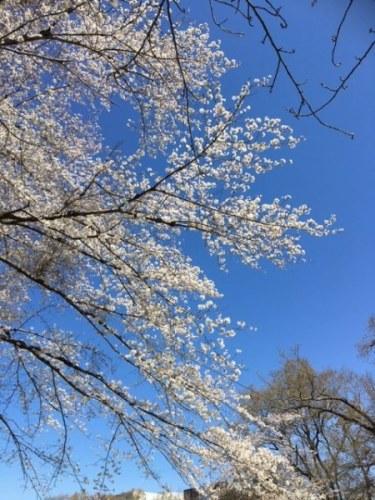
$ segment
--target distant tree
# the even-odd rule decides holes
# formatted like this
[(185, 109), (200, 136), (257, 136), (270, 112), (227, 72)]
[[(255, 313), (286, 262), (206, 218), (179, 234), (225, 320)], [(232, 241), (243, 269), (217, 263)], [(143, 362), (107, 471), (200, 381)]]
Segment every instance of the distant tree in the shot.
[(160, 499), (157, 500), (181, 500), (181, 495), (176, 495), (175, 493), (171, 492), (165, 492), (160, 495)]
[(108, 500), (145, 500), (146, 496), (144, 492), (142, 490), (138, 489), (133, 489), (131, 491), (115, 495), (108, 495)]
[(127, 492), (116, 494), (100, 493), (92, 494), (82, 493), (84, 492), (75, 493), (72, 495), (61, 495), (49, 497), (45, 500), (143, 500), (146, 498), (145, 494), (142, 490), (138, 489), (134, 489)]
[(220, 493), (219, 500), (255, 500), (257, 499), (249, 494), (238, 492), (236, 490), (232, 489), (227, 489)]
[[(273, 422), (289, 445), (291, 452), (290, 457), (297, 470), (310, 480), (314, 480), (320, 482), (326, 499), (343, 500), (373, 499), (375, 495), (375, 417), (374, 380), (369, 376), (360, 376), (350, 372), (327, 370), (319, 372), (313, 369), (308, 361), (297, 356), (286, 359), (280, 369), (274, 372), (263, 389), (250, 391), (249, 407), (251, 411)], [(279, 444), (271, 439), (268, 444), (277, 449)], [(280, 424), (276, 423), (281, 416)]]
[[(83, 493), (76, 493), (72, 495), (61, 495), (57, 496), (49, 497), (45, 500), (146, 500), (146, 495), (144, 491), (139, 489), (134, 489), (129, 491), (117, 494), (103, 494), (99, 493), (92, 495), (87, 494)], [(157, 500), (180, 500), (182, 495), (171, 492), (166, 491), (166, 492), (157, 494)]]
[(368, 321), (368, 326), (366, 335), (362, 339), (358, 346), (359, 351), (362, 356), (366, 357), (371, 359), (375, 352), (375, 315), (371, 315)]

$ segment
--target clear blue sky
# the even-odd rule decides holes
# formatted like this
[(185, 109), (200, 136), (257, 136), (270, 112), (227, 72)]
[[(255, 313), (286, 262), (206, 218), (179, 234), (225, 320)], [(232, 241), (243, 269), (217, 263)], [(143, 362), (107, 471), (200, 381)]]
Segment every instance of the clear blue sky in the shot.
[[(248, 377), (253, 381), (256, 371), (264, 373), (276, 365), (279, 350), (286, 350), (296, 344), (300, 344), (302, 354), (308, 356), (317, 368), (328, 366), (359, 369), (363, 367), (356, 354), (354, 345), (365, 330), (368, 317), (375, 309), (374, 299), (375, 277), (374, 250), (375, 246), (374, 213), (374, 198), (375, 177), (374, 158), (375, 102), (373, 89), (375, 82), (375, 53), (370, 58), (351, 82), (349, 87), (328, 109), (323, 118), (355, 133), (353, 142), (344, 136), (323, 128), (311, 119), (295, 120), (285, 110), (297, 101), (293, 91), (285, 78), (281, 78), (273, 95), (259, 93), (252, 101), (254, 113), (280, 116), (294, 127), (297, 134), (303, 135), (307, 139), (292, 153), (295, 165), (274, 172), (263, 178), (261, 189), (264, 195), (291, 194), (296, 202), (307, 202), (313, 209), (313, 215), (319, 218), (333, 213), (337, 214), (337, 225), (344, 228), (344, 233), (326, 239), (306, 240), (307, 262), (289, 267), (282, 271), (269, 267), (259, 272), (244, 269), (239, 265), (234, 266), (228, 276), (217, 278), (226, 297), (225, 308), (231, 315), (244, 317), (258, 326), (258, 333), (242, 342), (247, 353)], [(339, 75), (330, 69), (329, 55), (330, 39), (341, 13), (343, 2), (318, 3), (315, 9), (306, 8), (307, 2), (284, 2), (286, 16), (290, 24), (290, 47), (296, 48), (296, 54), (288, 59), (301, 81), (307, 80), (306, 89), (319, 102), (321, 80), (331, 85)], [(273, 72), (271, 53), (256, 43), (260, 35), (253, 34), (242, 39), (222, 37), (226, 51), (243, 62), (239, 74), (252, 77)], [(375, 14), (375, 2), (362, 2), (362, 8), (354, 11), (352, 20), (344, 31), (342, 49), (337, 50), (344, 69), (367, 46), (367, 19)], [(284, 47), (288, 48), (287, 38), (281, 32)], [(291, 3), (294, 9), (286, 9)]]
[[(265, 198), (290, 193), (296, 203), (307, 202), (313, 209), (313, 217), (321, 219), (333, 213), (337, 214), (337, 225), (345, 229), (343, 233), (324, 239), (304, 239), (308, 261), (279, 270), (267, 265), (260, 272), (246, 269), (238, 263), (233, 263), (228, 274), (218, 272), (215, 262), (202, 255), (200, 246), (193, 249), (196, 262), (202, 264), (224, 294), (222, 305), (224, 312), (235, 319), (244, 319), (258, 328), (258, 332), (240, 334), (236, 342), (243, 350), (242, 361), (246, 366), (243, 383), (255, 382), (278, 364), (279, 351), (287, 351), (298, 344), (302, 355), (307, 356), (316, 368), (332, 367), (363, 370), (367, 367), (356, 355), (355, 344), (365, 332), (367, 319), (375, 310), (375, 269), (374, 260), (375, 238), (374, 218), (375, 192), (374, 143), (375, 117), (375, 58), (374, 52), (351, 81), (348, 89), (329, 107), (323, 117), (356, 134), (354, 140), (320, 127), (313, 119), (295, 120), (286, 110), (295, 103), (295, 95), (287, 80), (282, 75), (273, 94), (258, 92), (250, 101), (254, 115), (271, 115), (280, 117), (293, 126), (297, 135), (302, 135), (307, 139), (291, 154), (295, 165), (267, 174), (257, 186)], [(323, 96), (319, 87), (320, 82), (334, 83), (340, 72), (331, 70), (329, 59), (330, 40), (346, 2), (320, 2), (311, 10), (308, 1), (285, 0), (285, 15), (289, 21), (289, 31), (279, 32), (284, 48), (295, 48), (297, 53), (288, 59), (301, 81), (307, 80), (306, 91), (315, 99)], [(236, 92), (244, 80), (270, 74), (274, 71), (274, 59), (270, 51), (259, 43), (261, 34), (254, 29), (241, 38), (224, 34), (212, 27), (212, 38), (221, 38), (226, 53), (241, 62), (241, 67), (225, 81), (228, 92)], [(368, 40), (368, 19), (375, 18), (375, 1), (361, 1), (343, 31), (343, 42), (337, 51), (344, 70), (366, 46)], [(0, 500), (33, 500), (33, 492), (21, 492), (21, 479), (16, 469), (1, 466), (0, 473), (3, 478), (0, 488)], [(145, 480), (130, 464), (115, 484), (117, 492), (137, 487), (156, 490), (157, 486)], [(208, 1), (194, 0), (189, 2), (192, 17), (201, 21), (209, 19)], [(121, 139), (122, 130), (119, 122), (113, 120), (114, 113), (106, 123), (108, 135), (114, 144)], [(54, 493), (74, 491), (75, 487), (68, 481), (61, 481)], [(174, 487), (182, 487), (170, 472), (166, 472)], [(234, 17), (231, 26), (236, 29), (245, 29)], [(78, 442), (84, 456), (87, 444)]]

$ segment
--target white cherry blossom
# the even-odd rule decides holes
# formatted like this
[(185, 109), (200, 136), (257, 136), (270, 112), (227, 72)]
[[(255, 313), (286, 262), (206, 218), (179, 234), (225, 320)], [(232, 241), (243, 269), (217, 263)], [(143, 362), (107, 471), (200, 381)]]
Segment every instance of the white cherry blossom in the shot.
[[(259, 176), (290, 162), (275, 152), (294, 148), (300, 140), (276, 117), (255, 118), (249, 106), (253, 84), (245, 84), (232, 99), (224, 97), (220, 81), (225, 72), (234, 71), (237, 64), (225, 56), (218, 41), (211, 41), (207, 26), (187, 23), (169, 0), (132, 0), (112, 2), (104, 0), (5, 0), (0, 3), (0, 306), (0, 435), (4, 445), (2, 459), (17, 459), (34, 488), (40, 488), (38, 462), (51, 465), (50, 478), (63, 471), (77, 473), (71, 439), (73, 428), (89, 432), (90, 420), (107, 419), (109, 432), (104, 438), (104, 464), (98, 485), (109, 475), (110, 465), (120, 460), (115, 451), (131, 448), (140, 465), (148, 474), (154, 474), (150, 448), (164, 456), (189, 483), (204, 489), (224, 475), (240, 490), (254, 489), (263, 498), (317, 498), (313, 488), (297, 477), (284, 456), (262, 447), (262, 433), (272, 432), (270, 426), (246, 416), (253, 431), (245, 436), (234, 424), (240, 410), (240, 397), (235, 388), (241, 371), (230, 355), (229, 343), (237, 330), (216, 306), (221, 293), (185, 251), (190, 232), (198, 233), (224, 270), (232, 254), (256, 269), (265, 258), (279, 266), (304, 256), (301, 235), (323, 236), (329, 233), (333, 219), (316, 223), (306, 205), (293, 206), (288, 196), (267, 200), (251, 192)], [(102, 118), (119, 105), (128, 124), (126, 147), (111, 151)], [(50, 427), (57, 438), (54, 446), (45, 445), (44, 435)]]

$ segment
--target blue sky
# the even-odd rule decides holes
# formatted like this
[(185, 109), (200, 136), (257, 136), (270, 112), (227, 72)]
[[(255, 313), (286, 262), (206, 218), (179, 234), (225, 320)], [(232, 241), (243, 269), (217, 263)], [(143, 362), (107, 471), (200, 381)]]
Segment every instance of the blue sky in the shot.
[[(257, 372), (264, 374), (275, 366), (280, 351), (286, 351), (297, 344), (317, 368), (331, 367), (363, 370), (365, 366), (356, 355), (355, 344), (364, 333), (369, 315), (375, 311), (374, 298), (375, 269), (374, 256), (375, 235), (373, 226), (375, 173), (372, 147), (375, 122), (375, 102), (373, 98), (375, 70), (373, 53), (351, 82), (348, 89), (329, 107), (323, 116), (327, 120), (355, 133), (354, 141), (324, 128), (311, 119), (295, 120), (286, 110), (297, 101), (294, 92), (283, 74), (274, 93), (260, 92), (251, 100), (254, 114), (267, 114), (281, 117), (306, 139), (292, 154), (294, 165), (264, 176), (260, 190), (265, 197), (290, 193), (296, 203), (305, 202), (312, 206), (314, 217), (323, 218), (332, 213), (337, 214), (337, 225), (345, 230), (341, 234), (323, 239), (304, 239), (308, 261), (279, 270), (268, 266), (258, 272), (245, 269), (239, 264), (233, 265), (228, 276), (214, 276), (225, 295), (225, 310), (232, 316), (243, 317), (258, 327), (258, 332), (243, 339), (241, 343), (246, 353), (244, 360), (247, 366), (246, 378), (256, 382)], [(342, 69), (333, 72), (329, 60), (330, 38), (342, 12), (342, 2), (333, 2), (311, 8), (304, 2), (285, 2), (285, 15), (290, 22), (289, 33), (279, 31), (284, 48), (296, 48), (296, 53), (288, 59), (300, 81), (306, 81), (305, 90), (318, 103), (324, 96), (319, 86), (321, 80), (330, 85), (336, 82), (338, 77), (366, 47), (368, 41), (367, 20), (371, 12), (375, 13), (375, 2), (363, 2), (360, 9), (354, 11), (343, 34), (343, 42), (336, 53), (342, 62)], [(226, 52), (241, 62), (240, 75), (251, 78), (274, 72), (274, 62), (271, 52), (259, 44), (260, 35), (255, 30), (242, 38), (221, 36)], [(232, 79), (231, 84), (240, 83)]]
[[(286, 110), (296, 102), (295, 94), (285, 76), (281, 75), (274, 93), (259, 91), (249, 100), (254, 115), (278, 116), (295, 128), (295, 133), (306, 138), (291, 155), (295, 163), (265, 176), (255, 188), (271, 199), (275, 195), (291, 194), (296, 204), (304, 202), (312, 206), (314, 218), (322, 219), (335, 212), (338, 226), (345, 230), (340, 234), (322, 239), (305, 239), (306, 262), (288, 266), (282, 270), (267, 265), (260, 271), (245, 269), (239, 262), (233, 262), (227, 274), (218, 271), (215, 261), (204, 256), (199, 245), (193, 247), (193, 258), (204, 267), (223, 293), (222, 310), (235, 319), (243, 319), (258, 328), (257, 332), (241, 333), (235, 343), (243, 349), (241, 360), (245, 366), (243, 384), (256, 383), (278, 364), (279, 353), (299, 344), (301, 354), (309, 358), (316, 368), (341, 368), (364, 370), (370, 368), (356, 355), (355, 344), (365, 332), (367, 319), (375, 310), (374, 292), (375, 278), (374, 251), (375, 246), (374, 213), (375, 167), (374, 160), (375, 101), (373, 94), (375, 75), (375, 61), (374, 52), (350, 82), (349, 88), (336, 99), (323, 115), (326, 119), (355, 134), (354, 140), (324, 128), (311, 119), (295, 120)], [(285, 14), (290, 24), (288, 31), (278, 32), (285, 48), (296, 48), (296, 53), (289, 57), (290, 64), (301, 81), (307, 80), (305, 89), (316, 103), (324, 96), (319, 86), (320, 82), (333, 83), (364, 49), (369, 40), (367, 19), (375, 12), (375, 1), (359, 2), (343, 32), (343, 40), (337, 54), (342, 63), (340, 70), (332, 70), (329, 57), (330, 40), (346, 2), (319, 2), (313, 10), (307, 0), (296, 2), (285, 0)], [(228, 93), (236, 92), (244, 80), (270, 74), (274, 71), (274, 59), (269, 49), (260, 44), (261, 34), (254, 29), (241, 38), (221, 33), (212, 25), (212, 38), (221, 38), (225, 52), (239, 61), (242, 66), (224, 80)], [(21, 478), (16, 469), (1, 466), (0, 473), (3, 478), (0, 493), (0, 500), (33, 500), (33, 492), (21, 492)], [(130, 463), (114, 486), (118, 492), (137, 487), (156, 490), (158, 486), (146, 481)], [(208, 1), (194, 0), (189, 2), (192, 19), (209, 20)], [(121, 123), (106, 121), (107, 133), (115, 142), (121, 138)], [(76, 487), (63, 479), (54, 492), (72, 492)], [(247, 30), (239, 23), (238, 15), (231, 20), (232, 28)], [(182, 487), (170, 472), (166, 470), (173, 487)], [(86, 454), (86, 443), (78, 441), (82, 456)]]

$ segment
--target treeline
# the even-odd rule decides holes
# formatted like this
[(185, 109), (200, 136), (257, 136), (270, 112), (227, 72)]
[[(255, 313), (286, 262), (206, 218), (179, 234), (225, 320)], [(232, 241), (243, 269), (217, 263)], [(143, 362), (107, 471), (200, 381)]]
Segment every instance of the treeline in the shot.
[[(146, 496), (145, 492), (139, 489), (134, 489), (127, 492), (116, 494), (100, 493), (90, 494), (82, 492), (69, 495), (64, 494), (50, 497), (45, 500), (146, 500)], [(157, 500), (177, 500), (177, 496), (172, 493), (165, 492), (165, 493), (160, 494)]]

